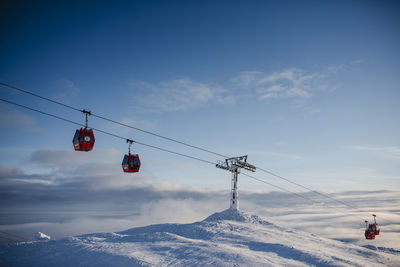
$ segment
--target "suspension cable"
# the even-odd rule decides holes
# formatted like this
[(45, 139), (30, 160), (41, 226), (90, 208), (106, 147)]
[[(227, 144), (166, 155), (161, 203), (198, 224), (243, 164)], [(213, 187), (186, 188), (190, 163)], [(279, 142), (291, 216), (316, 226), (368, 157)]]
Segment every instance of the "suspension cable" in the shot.
[(79, 112), (82, 112), (82, 110), (71, 106), (58, 101), (54, 100), (51, 99), (34, 93), (8, 84), (1, 82), (0, 81), (0, 85), (19, 91), (23, 93), (31, 95), (47, 101), (63, 106), (67, 108), (72, 109)]
[[(124, 140), (130, 144), (134, 142), (141, 145), (155, 149), (195, 160), (202, 162), (214, 165), (216, 164), (213, 162), (196, 157), (174, 151), (144, 143), (132, 140), (113, 133), (108, 132), (97, 128), (91, 128), (94, 130), (102, 133), (108, 135)], [(324, 205), (330, 208), (335, 209), (343, 213), (343, 212), (336, 208), (328, 205), (324, 203), (316, 201), (310, 198), (304, 196), (298, 193), (291, 191), (287, 189), (273, 184), (266, 181), (247, 174), (245, 173), (241, 173), (245, 176), (276, 188), (283, 191), (293, 194), (301, 198), (311, 201), (315, 203)], [(85, 125), (56, 115), (52, 114), (20, 104), (7, 100), (0, 98), (0, 102), (1, 101), (17, 106), (48, 116), (67, 122), (80, 126), (84, 126)], [(343, 202), (340, 204), (350, 206)], [(354, 209), (358, 210), (358, 208), (351, 206)], [(385, 220), (390, 222), (389, 220), (385, 219)], [(358, 217), (359, 218), (363, 219), (364, 218)]]
[[(28, 91), (5, 83), (1, 82), (0, 81), (0, 85), (22, 92), (42, 99), (72, 109), (76, 111), (82, 112), (86, 114), (86, 121), (88, 114), (101, 119), (107, 121), (126, 127), (139, 131), (167, 140), (180, 144), (193, 148), (206, 152), (219, 156), (226, 158), (230, 158), (228, 156), (196, 146), (174, 139), (167, 137), (145, 130), (123, 123), (114, 120), (98, 115), (71, 106), (48, 98)], [(289, 179), (284, 177), (262, 168), (256, 166), (256, 168), (264, 172), (280, 179), (282, 179), (288, 182), (315, 193), (328, 198), (339, 203), (347, 206), (353, 209), (357, 208), (344, 202), (336, 199), (326, 194), (317, 191), (313, 189), (292, 181)]]
[[(171, 138), (152, 132), (145, 130), (123, 123), (98, 115), (91, 113), (89, 114), (95, 117), (107, 121), (151, 135), (186, 146), (212, 154), (226, 158), (230, 158), (229, 157), (220, 153), (216, 152), (193, 145)], [(260, 170), (268, 174), (305, 189), (322, 196), (330, 199), (336, 202), (346, 206), (352, 209), (358, 209), (358, 208), (343, 201), (335, 199), (335, 198), (306, 186), (304, 186), (280, 175), (274, 173), (270, 171), (256, 166)], [(6, 87), (28, 94), (53, 103), (57, 104), (76, 111), (82, 112), (86, 112), (84, 109), (82, 110), (64, 103), (42, 96), (31, 92), (6, 83), (0, 82), (0, 85)], [(137, 142), (136, 143), (156, 149), (190, 158), (213, 164), (212, 162), (176, 152), (164, 149), (150, 145)], [(75, 124), (82, 126), (82, 124), (70, 121), (70, 120), (62, 118), (58, 116), (50, 114), (40, 111), (9, 101), (1, 99), (3, 101), (38, 112), (43, 114), (57, 118)], [(122, 138), (122, 137), (98, 129), (94, 129), (98, 131), (115, 137)]]
[(354, 206), (349, 204), (342, 201), (336, 199), (326, 194), (316, 191), (313, 189), (302, 185), (298, 183), (294, 182), (289, 179), (262, 168), (258, 167), (258, 170), (262, 171), (280, 179), (284, 180), (290, 183), (298, 186), (310, 191), (311, 192), (316, 193), (320, 195), (330, 199), (344, 205), (349, 207), (353, 209), (358, 209)]
[[(258, 169), (266, 173), (278, 178), (286, 181), (290, 183), (298, 186), (324, 197), (332, 200), (338, 203), (348, 207), (354, 210), (360, 210), (360, 208), (356, 207), (345, 202), (337, 199), (329, 195), (315, 190), (309, 187), (304, 186), (298, 183), (294, 182), (289, 179), (279, 175), (267, 170), (258, 167)], [(396, 224), (394, 222), (384, 217), (380, 216), (380, 218), (392, 224)], [(366, 212), (368, 213), (371, 215), (373, 214), (370, 212)]]
[[(122, 123), (112, 119), (107, 118), (103, 116), (92, 113), (91, 115), (94, 117), (116, 124), (142, 132), (151, 135), (170, 141), (189, 147), (205, 152), (226, 158), (230, 158), (228, 156), (197, 146), (168, 137), (149, 131), (132, 126), (125, 123)], [(19, 91), (23, 93), (31, 95), (39, 98), (65, 107), (79, 112), (83, 112), (86, 110), (79, 109), (70, 105), (39, 95), (23, 89), (1, 82), (0, 81), (0, 85), (7, 87), (11, 89)]]
[[(67, 122), (80, 126), (85, 126), (84, 124), (73, 121), (56, 115), (52, 114), (36, 109), (20, 104), (7, 100), (0, 98), (0, 102), (1, 101), (33, 111), (45, 115), (61, 120)], [(137, 141), (135, 141), (135, 143), (141, 145), (155, 149), (173, 154), (192, 159), (200, 161), (206, 163), (210, 164), (215, 165), (215, 163), (210, 161), (178, 152), (167, 149), (152, 145), (144, 143)], [(93, 130), (112, 136), (120, 139), (127, 140), (128, 138), (96, 128), (92, 128)]]
[[(51, 102), (86, 114), (86, 121), (88, 114), (101, 119), (107, 121), (126, 127), (139, 131), (167, 140), (180, 144), (193, 148), (206, 152), (219, 156), (226, 158), (230, 158), (228, 156), (196, 146), (174, 139), (167, 137), (145, 130), (123, 123), (95, 114), (71, 106), (48, 98), (8, 84), (1, 82), (0, 81), (0, 85), (22, 92), (31, 95)], [(256, 168), (266, 173), (278, 178), (286, 181), (302, 188), (323, 196), (339, 203), (347, 206), (353, 209), (357, 209), (357, 208), (342, 201), (336, 199), (326, 194), (317, 191), (311, 188), (302, 185), (280, 175), (274, 173), (270, 171), (256, 166)]]
[[(276, 188), (294, 195), (296, 196), (312, 202), (321, 205), (323, 205), (331, 209), (334, 209), (340, 212), (340, 213), (344, 213), (344, 212), (336, 207), (331, 206), (326, 204), (322, 202), (319, 202), (311, 198), (309, 198), (300, 194), (287, 189), (273, 184), (266, 181), (247, 174), (245, 173), (240, 173), (243, 175), (260, 182), (264, 183), (268, 185)], [(355, 215), (354, 216), (362, 220), (364, 220), (365, 219), (359, 216)]]

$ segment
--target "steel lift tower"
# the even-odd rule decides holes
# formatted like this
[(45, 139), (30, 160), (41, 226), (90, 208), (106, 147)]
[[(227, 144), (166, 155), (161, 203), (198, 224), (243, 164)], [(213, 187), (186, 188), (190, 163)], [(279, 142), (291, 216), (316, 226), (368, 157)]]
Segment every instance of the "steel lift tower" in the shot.
[(229, 158), (224, 161), (218, 161), (216, 165), (217, 168), (220, 168), (232, 172), (232, 186), (231, 193), (230, 208), (239, 210), (238, 193), (237, 185), (238, 181), (238, 176), (240, 172), (240, 169), (243, 169), (254, 172), (256, 171), (256, 167), (255, 166), (248, 163), (247, 162), (247, 155), (244, 156)]

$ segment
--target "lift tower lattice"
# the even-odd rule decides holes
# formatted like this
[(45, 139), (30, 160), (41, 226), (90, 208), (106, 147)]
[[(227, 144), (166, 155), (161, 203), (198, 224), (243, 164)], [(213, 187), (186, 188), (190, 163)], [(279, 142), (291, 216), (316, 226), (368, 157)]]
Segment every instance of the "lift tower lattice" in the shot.
[(240, 172), (240, 169), (243, 169), (254, 172), (256, 171), (256, 167), (255, 166), (248, 163), (247, 162), (247, 155), (244, 156), (236, 157), (229, 158), (224, 161), (218, 161), (216, 165), (217, 168), (223, 169), (232, 172), (232, 187), (231, 191), (230, 208), (235, 209), (239, 209), (238, 194), (237, 184), (238, 182), (238, 176)]

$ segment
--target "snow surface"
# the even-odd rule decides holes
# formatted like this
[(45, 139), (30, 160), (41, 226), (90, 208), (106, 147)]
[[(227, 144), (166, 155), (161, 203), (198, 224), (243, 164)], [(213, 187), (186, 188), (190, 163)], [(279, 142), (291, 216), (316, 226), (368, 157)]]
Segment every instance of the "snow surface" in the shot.
[(378, 248), (372, 245), (368, 247), (363, 247), (321, 237), (305, 232), (280, 227), (260, 217), (231, 209), (210, 215), (203, 221), (190, 224), (163, 224), (146, 226), (115, 233), (102, 233), (90, 234), (56, 240), (37, 241), (5, 245), (0, 248), (0, 266), (6, 266), (400, 266), (400, 251), (387, 248)]

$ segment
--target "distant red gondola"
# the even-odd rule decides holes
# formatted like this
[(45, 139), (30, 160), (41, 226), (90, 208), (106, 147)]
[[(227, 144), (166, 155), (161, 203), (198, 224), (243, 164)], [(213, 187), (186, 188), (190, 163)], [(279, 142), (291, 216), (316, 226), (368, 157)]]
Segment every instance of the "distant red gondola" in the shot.
[(374, 224), (370, 224), (371, 231), (373, 231), (374, 235), (379, 235), (380, 231), (379, 225), (376, 222), (376, 216), (377, 215), (373, 214), (374, 220)]
[(374, 219), (374, 223), (372, 224), (368, 224), (368, 221), (365, 221), (366, 225), (365, 234), (365, 238), (369, 240), (371, 240), (375, 239), (375, 236), (380, 234), (380, 230), (379, 226), (376, 222), (376, 216), (377, 215), (373, 214)]
[(368, 225), (368, 221), (365, 221), (366, 225), (365, 234), (364, 232), (365, 237), (367, 240), (371, 240), (375, 239), (375, 237), (374, 232), (372, 232), (369, 226), (372, 224)]
[(126, 139), (129, 144), (129, 153), (124, 156), (122, 163), (122, 168), (124, 172), (133, 173), (139, 172), (139, 171), (141, 164), (140, 159), (138, 154), (131, 154), (131, 145), (133, 142), (133, 140)]
[(85, 128), (81, 128), (76, 130), (73, 140), (72, 140), (75, 151), (82, 151), (87, 152), (92, 150), (95, 142), (95, 138), (92, 129), (88, 129), (88, 118), (87, 116), (92, 114), (88, 111), (84, 110), (82, 111), (86, 116), (86, 121)]

